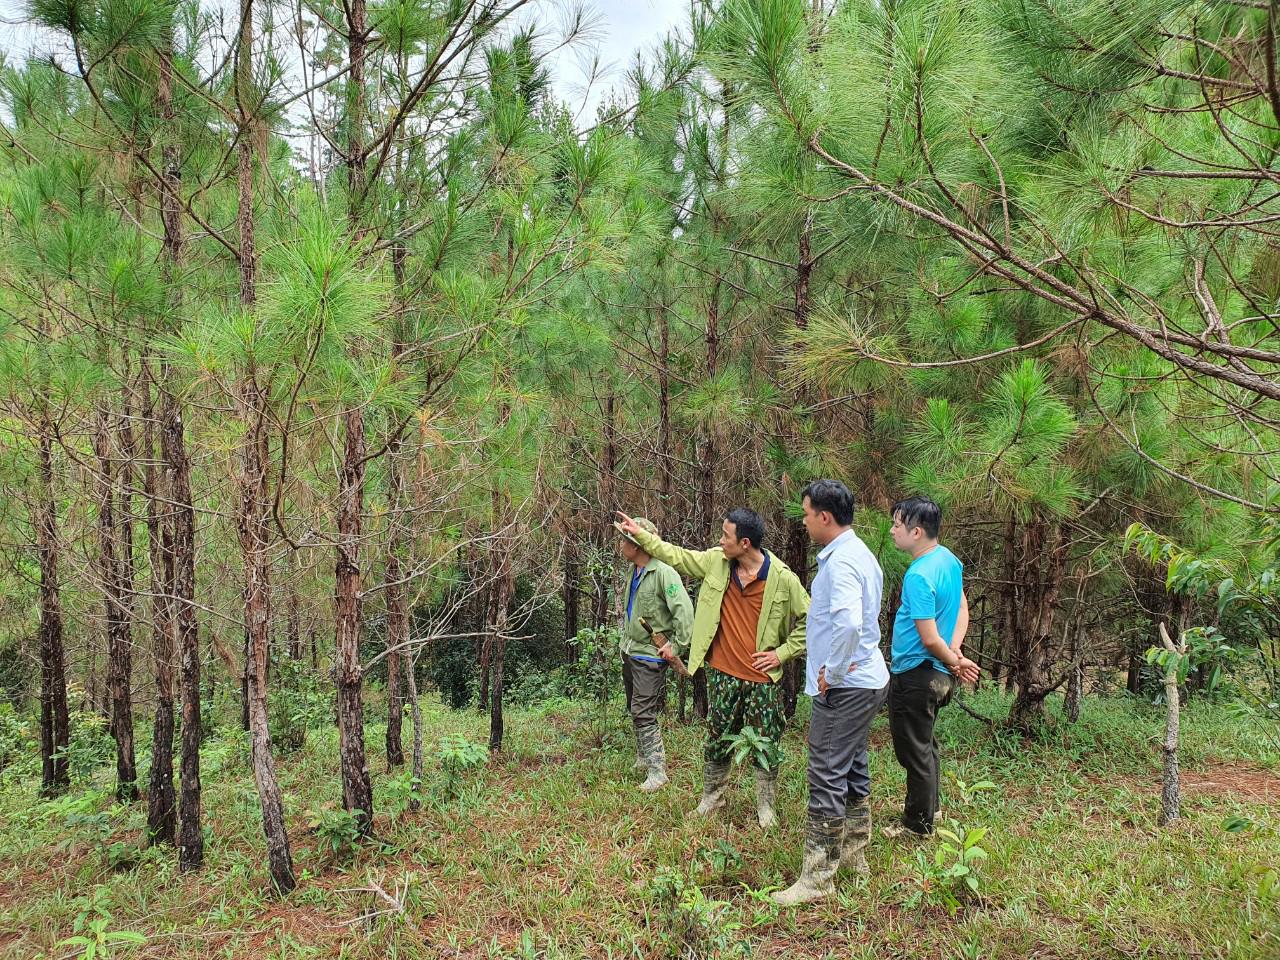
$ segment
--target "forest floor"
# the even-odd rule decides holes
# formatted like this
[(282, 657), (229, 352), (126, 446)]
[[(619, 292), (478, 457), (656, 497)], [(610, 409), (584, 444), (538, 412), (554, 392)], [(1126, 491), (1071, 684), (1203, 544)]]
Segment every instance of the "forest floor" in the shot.
[[(140, 848), (145, 803), (120, 809), (107, 794), (109, 768), (59, 802), (40, 803), (31, 784), (7, 785), (0, 796), (0, 958), (81, 957), (85, 948), (66, 940), (81, 932), (110, 946), (112, 957), (291, 958), (833, 957), (1052, 958), (1153, 957), (1278, 958), (1280, 949), (1280, 749), (1221, 708), (1194, 700), (1183, 715), (1184, 818), (1169, 828), (1158, 827), (1162, 706), (1094, 697), (1076, 725), (1054, 718), (1046, 738), (1029, 744), (949, 707), (938, 725), (945, 769), (944, 818), (982, 836), (987, 857), (973, 863), (979, 889), (948, 902), (950, 883), (933, 864), (940, 849), (944, 868), (956, 862), (938, 839), (914, 845), (873, 836), (870, 881), (841, 878), (835, 899), (789, 912), (773, 907), (766, 893), (792, 880), (800, 859), (805, 799), (803, 732), (807, 701), (787, 737), (778, 829), (763, 836), (755, 825), (749, 771), (736, 770), (724, 818), (707, 826), (687, 816), (699, 791), (701, 730), (667, 721), (671, 785), (652, 797), (637, 793), (629, 728), (616, 701), (602, 711), (567, 701), (507, 712), (507, 749), (487, 765), (463, 774), (453, 797), (441, 788), (439, 745), (448, 734), (484, 742), (488, 718), (424, 700), (429, 764), (424, 807), (375, 820), (380, 844), (336, 854), (309, 822), (338, 805), (336, 731), (312, 730), (303, 750), (282, 758), (279, 769), (300, 886), (284, 900), (270, 894), (246, 740), (234, 730), (209, 739), (204, 756), (206, 867), (194, 875), (179, 875), (172, 850)], [(888, 823), (904, 789), (881, 715), (873, 731), (874, 818)], [(986, 691), (967, 699), (975, 709), (997, 717), (1007, 706), (998, 692)], [(391, 798), (384, 759), (372, 760), (380, 804)], [(384, 730), (370, 723), (366, 743), (379, 748)]]

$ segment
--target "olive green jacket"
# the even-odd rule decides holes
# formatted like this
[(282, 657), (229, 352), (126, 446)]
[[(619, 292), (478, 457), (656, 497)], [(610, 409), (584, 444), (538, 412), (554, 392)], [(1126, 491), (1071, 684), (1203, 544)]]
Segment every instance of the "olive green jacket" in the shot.
[(631, 573), (627, 574), (623, 587), (624, 619), (620, 648), (622, 655), (657, 657), (658, 653), (652, 639), (639, 622), (642, 617), (654, 632), (662, 634), (670, 641), (674, 650), (682, 657), (687, 653), (693, 619), (693, 605), (679, 575), (668, 564), (652, 558), (642, 573), (632, 605), (631, 616), (626, 616), (625, 601), (629, 592)]
[[(669, 564), (680, 574), (704, 581), (699, 590), (692, 628), (691, 651), (687, 666), (691, 674), (702, 666), (719, 628), (722, 601), (729, 583), (730, 562), (719, 547), (704, 551), (691, 551), (667, 543), (654, 534), (641, 530), (633, 538), (651, 557)], [(769, 553), (770, 563), (757, 630), (756, 650), (776, 652), (782, 664), (804, 654), (806, 622), (810, 599), (799, 578), (776, 555)], [(775, 683), (782, 678), (782, 669), (768, 672)]]

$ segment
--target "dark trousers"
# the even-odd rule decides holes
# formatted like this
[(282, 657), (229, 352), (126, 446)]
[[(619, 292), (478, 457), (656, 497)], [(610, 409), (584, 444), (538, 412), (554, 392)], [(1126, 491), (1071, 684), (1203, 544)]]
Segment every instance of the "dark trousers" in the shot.
[(657, 723), (665, 692), (667, 666), (637, 660), (623, 655), (623, 677), (628, 712), (637, 726)]
[(919, 834), (932, 833), (934, 816), (938, 808), (940, 768), (938, 746), (933, 730), (938, 710), (949, 702), (953, 688), (954, 678), (937, 670), (928, 662), (913, 669), (892, 676), (889, 687), (889, 707), (890, 727), (896, 758), (906, 772), (907, 789), (902, 820), (905, 826)]
[(844, 818), (847, 808), (857, 805), (871, 795), (867, 743), (871, 723), (887, 697), (888, 685), (880, 689), (833, 688), (814, 698), (808, 736), (808, 777), (809, 793), (808, 810), (811, 816), (833, 819)]

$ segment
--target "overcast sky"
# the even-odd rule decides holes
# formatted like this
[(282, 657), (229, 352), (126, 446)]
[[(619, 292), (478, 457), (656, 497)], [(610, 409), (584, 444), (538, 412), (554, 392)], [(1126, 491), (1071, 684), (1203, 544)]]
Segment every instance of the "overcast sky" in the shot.
[[(555, 90), (577, 112), (580, 123), (590, 123), (595, 115), (595, 108), (612, 84), (618, 83), (638, 50), (647, 51), (669, 32), (685, 21), (688, 0), (594, 0), (590, 7), (597, 25), (589, 46), (565, 50), (555, 57), (552, 64)], [(10, 58), (22, 60), (33, 51), (46, 51), (57, 45), (57, 41), (23, 24), (25, 0), (0, 0), (0, 46)], [(600, 61), (607, 70), (604, 80), (587, 90), (588, 63), (597, 50)]]

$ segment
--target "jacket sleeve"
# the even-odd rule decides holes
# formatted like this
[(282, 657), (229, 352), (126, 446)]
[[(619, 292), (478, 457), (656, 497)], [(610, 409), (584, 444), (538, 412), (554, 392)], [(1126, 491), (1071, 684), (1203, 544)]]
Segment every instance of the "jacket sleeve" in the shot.
[(682, 581), (673, 568), (666, 571), (663, 586), (663, 596), (672, 619), (673, 646), (681, 657), (686, 656), (689, 650), (694, 612), (692, 603)]
[(699, 551), (691, 551), (666, 542), (656, 535), (641, 529), (635, 538), (640, 547), (651, 556), (671, 566), (682, 575), (701, 580), (705, 578), (711, 570), (715, 559), (719, 554), (719, 550)]
[(779, 658), (780, 662), (784, 664), (806, 652), (806, 636), (807, 614), (810, 602), (810, 597), (797, 576), (789, 579), (790, 614), (795, 618), (794, 626), (786, 639), (775, 651)]

